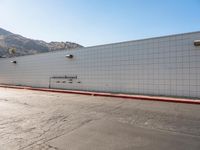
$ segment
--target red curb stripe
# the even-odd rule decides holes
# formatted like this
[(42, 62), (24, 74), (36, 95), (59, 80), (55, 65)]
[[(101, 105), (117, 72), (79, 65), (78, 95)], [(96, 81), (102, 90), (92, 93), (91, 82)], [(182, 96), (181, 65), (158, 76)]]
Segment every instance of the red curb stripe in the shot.
[(200, 104), (200, 100), (196, 100), (188, 99), (179, 98), (161, 97), (151, 96), (137, 95), (119, 94), (106, 93), (98, 92), (91, 92), (83, 91), (65, 90), (54, 89), (40, 88), (27, 87), (19, 86), (1, 85), (0, 86), (0, 87), (7, 88), (19, 89), (23, 89), (37, 91), (51, 92), (58, 93), (78, 94), (85, 95), (97, 96), (106, 97), (124, 98), (126, 99), (139, 100), (157, 101), (166, 102), (182, 103), (193, 104)]

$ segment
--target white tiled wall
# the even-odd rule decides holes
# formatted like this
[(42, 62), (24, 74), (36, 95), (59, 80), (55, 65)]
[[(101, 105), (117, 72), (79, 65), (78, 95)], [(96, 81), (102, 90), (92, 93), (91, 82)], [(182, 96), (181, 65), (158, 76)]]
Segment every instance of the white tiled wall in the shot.
[[(49, 87), (49, 83), (52, 88), (73, 89), (95, 91), (116, 92), (123, 93), (155, 95), (175, 96), (188, 97), (200, 97), (200, 46), (196, 47), (194, 46), (193, 42), (200, 39), (200, 32), (191, 33), (155, 38), (120, 43), (98, 46), (79, 49), (54, 52), (29, 56), (19, 57), (11, 59), (0, 59), (0, 83), (20, 85), (25, 85), (37, 87)], [(67, 79), (52, 79), (50, 84), (50, 77), (61, 76), (66, 76), (73, 76), (77, 75), (78, 79), (73, 79), (72, 83)], [(65, 58), (65, 54), (73, 54), (75, 58), (71, 59)], [(10, 63), (11, 60), (17, 60), (17, 65)]]

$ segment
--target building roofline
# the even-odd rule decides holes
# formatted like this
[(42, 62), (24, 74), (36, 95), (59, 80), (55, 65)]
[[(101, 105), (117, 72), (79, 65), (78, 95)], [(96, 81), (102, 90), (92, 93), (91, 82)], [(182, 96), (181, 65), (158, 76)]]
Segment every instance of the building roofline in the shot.
[(106, 44), (103, 44), (91, 46), (78, 48), (70, 49), (54, 50), (56, 51), (46, 52), (40, 53), (28, 55), (20, 56), (5, 58), (0, 58), (0, 60), (11, 59), (25, 57), (33, 56), (38, 55), (40, 55), (52, 53), (65, 51), (69, 51), (80, 50), (88, 48), (93, 48), (97, 47), (108, 46), (116, 44), (121, 44), (135, 42), (149, 40), (164, 38), (176, 36), (191, 34), (200, 33), (200, 31), (194, 31), (192, 32), (180, 33), (167, 35), (159, 36), (155, 37), (145, 38), (133, 40), (119, 42), (115, 42)]
[(106, 44), (102, 44), (93, 46), (83, 47), (84, 48), (90, 48), (102, 46), (107, 46), (115, 44), (120, 44), (133, 42), (142, 41), (149, 40), (153, 39), (151, 40), (156, 39), (165, 38), (169, 37), (178, 36), (190, 34), (200, 33), (200, 31), (194, 31), (192, 32), (181, 33), (173, 34), (166, 35), (151, 37), (147, 38), (143, 38), (139, 39), (131, 40), (119, 42), (115, 42)]

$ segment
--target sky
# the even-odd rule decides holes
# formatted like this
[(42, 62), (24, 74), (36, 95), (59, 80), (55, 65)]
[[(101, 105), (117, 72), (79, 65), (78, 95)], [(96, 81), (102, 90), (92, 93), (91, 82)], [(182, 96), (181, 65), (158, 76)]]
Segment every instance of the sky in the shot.
[(69, 41), (78, 43), (84, 46), (89, 46), (133, 40), (153, 37), (174, 34), (197, 31), (200, 31), (200, 0), (0, 0), (0, 27), (12, 32), (22, 35), (29, 38), (43, 40), (48, 42), (53, 41)]

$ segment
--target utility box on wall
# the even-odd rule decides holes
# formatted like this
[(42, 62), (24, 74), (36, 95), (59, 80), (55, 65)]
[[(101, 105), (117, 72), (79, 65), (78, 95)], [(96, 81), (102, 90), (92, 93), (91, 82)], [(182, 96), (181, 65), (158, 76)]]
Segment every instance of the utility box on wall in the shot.
[(56, 88), (72, 90), (98, 91), (107, 92), (154, 95), (174, 96), (185, 97), (200, 97), (200, 45), (199, 47), (200, 32), (192, 32), (194, 33), (189, 33), (153, 38), (105, 45), (81, 48), (70, 50), (65, 50), (26, 56), (11, 58), (0, 58), (0, 83), (5, 84), (23, 85), (37, 87)]

